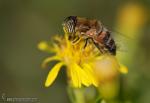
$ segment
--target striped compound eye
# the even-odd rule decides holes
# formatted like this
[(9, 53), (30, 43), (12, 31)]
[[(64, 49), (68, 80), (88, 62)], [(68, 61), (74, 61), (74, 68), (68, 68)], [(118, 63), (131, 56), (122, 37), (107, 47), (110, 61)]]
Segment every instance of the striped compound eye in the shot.
[(74, 34), (75, 32), (76, 20), (77, 22), (76, 18), (78, 17), (74, 16), (70, 16), (66, 18), (63, 23), (63, 27), (64, 27), (66, 32), (69, 34)]

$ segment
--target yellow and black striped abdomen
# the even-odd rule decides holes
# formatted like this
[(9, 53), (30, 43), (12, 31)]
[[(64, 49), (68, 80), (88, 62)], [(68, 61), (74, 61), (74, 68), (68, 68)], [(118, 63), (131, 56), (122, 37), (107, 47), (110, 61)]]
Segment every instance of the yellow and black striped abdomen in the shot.
[(104, 31), (100, 32), (97, 36), (97, 38), (93, 38), (93, 41), (95, 45), (100, 51), (102, 53), (109, 53), (113, 55), (116, 55), (116, 45), (114, 39), (113, 39), (108, 31)]
[(116, 45), (114, 40), (111, 36), (109, 32), (106, 32), (104, 38), (103, 39), (103, 43), (105, 47), (106, 49), (107, 47), (108, 52), (109, 52), (114, 55), (116, 55)]

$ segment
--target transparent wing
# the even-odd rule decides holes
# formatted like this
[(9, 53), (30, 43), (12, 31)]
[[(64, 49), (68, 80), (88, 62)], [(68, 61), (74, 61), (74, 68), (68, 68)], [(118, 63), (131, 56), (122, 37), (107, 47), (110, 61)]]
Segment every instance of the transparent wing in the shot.
[(110, 31), (112, 38), (114, 39), (117, 46), (117, 52), (128, 52), (129, 48), (129, 46), (128, 48), (129, 43), (132, 39), (124, 34), (117, 31), (111, 30), (113, 31)]

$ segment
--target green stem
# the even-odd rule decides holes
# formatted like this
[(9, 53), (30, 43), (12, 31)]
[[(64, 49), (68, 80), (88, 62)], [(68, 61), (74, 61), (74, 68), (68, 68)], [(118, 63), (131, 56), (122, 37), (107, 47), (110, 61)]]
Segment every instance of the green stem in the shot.
[(75, 88), (69, 87), (68, 87), (67, 91), (68, 89), (68, 94), (70, 99), (72, 103), (87, 103), (85, 102), (84, 93), (82, 89)]

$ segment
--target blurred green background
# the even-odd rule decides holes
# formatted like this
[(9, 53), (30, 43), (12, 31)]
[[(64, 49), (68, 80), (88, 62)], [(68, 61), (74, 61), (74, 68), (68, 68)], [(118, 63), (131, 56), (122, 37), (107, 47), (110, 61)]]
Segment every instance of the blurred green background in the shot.
[(112, 28), (117, 24), (118, 13), (122, 7), (129, 3), (141, 5), (146, 11), (146, 22), (143, 23), (140, 31), (138, 41), (136, 45), (137, 47), (134, 53), (131, 57), (130, 64), (126, 64), (129, 68), (129, 73), (124, 76), (123, 91), (121, 98), (129, 102), (125, 103), (149, 103), (150, 101), (150, 45), (149, 47), (150, 41), (150, 0), (112, 0), (113, 1), (107, 0), (50, 0), (0, 0), (0, 55), (0, 98), (2, 93), (4, 93), (9, 97), (35, 97), (39, 99), (40, 103), (69, 103), (69, 99), (67, 95), (66, 88), (66, 77), (64, 76), (65, 72), (61, 71), (57, 79), (51, 87), (47, 88), (44, 87), (44, 83), (46, 79), (48, 72), (50, 68), (45, 70), (41, 69), (41, 63), (45, 57), (50, 56), (47, 54), (42, 52), (37, 49), (37, 44), (42, 40), (50, 40), (50, 38), (56, 34), (63, 34), (62, 26), (61, 24), (65, 17), (72, 15), (75, 15), (83, 17), (94, 18), (101, 20), (107, 27)]

